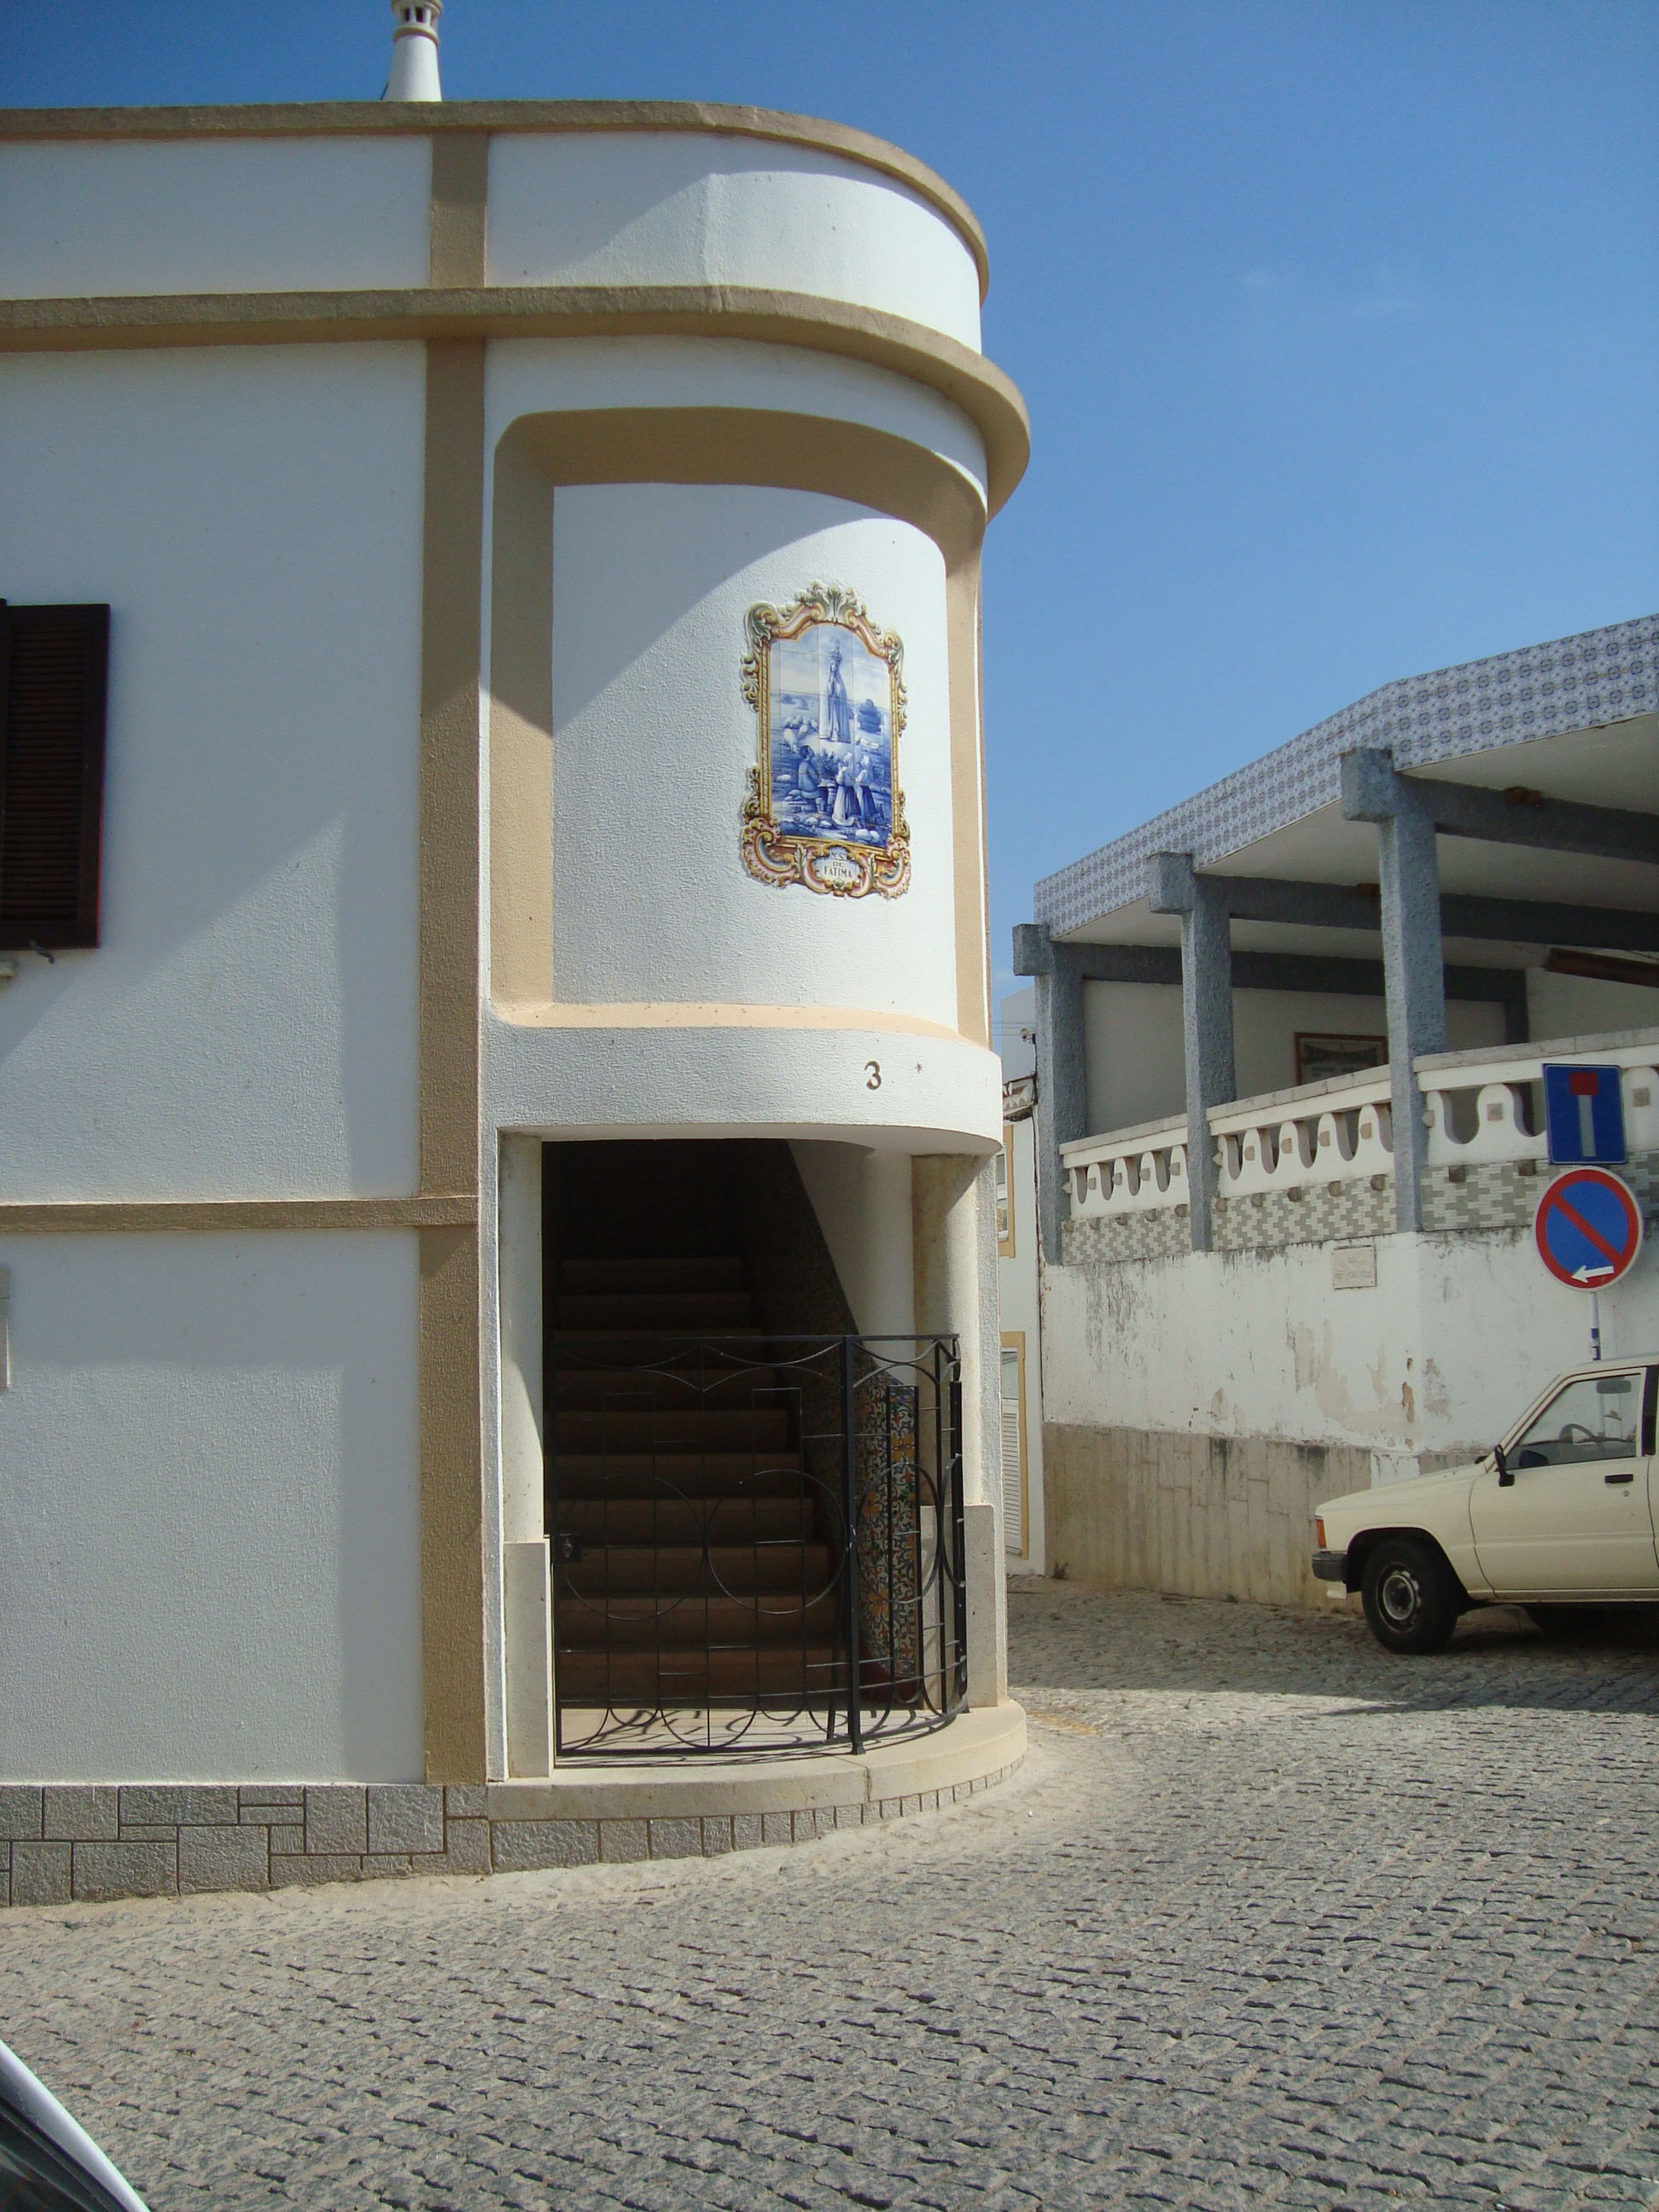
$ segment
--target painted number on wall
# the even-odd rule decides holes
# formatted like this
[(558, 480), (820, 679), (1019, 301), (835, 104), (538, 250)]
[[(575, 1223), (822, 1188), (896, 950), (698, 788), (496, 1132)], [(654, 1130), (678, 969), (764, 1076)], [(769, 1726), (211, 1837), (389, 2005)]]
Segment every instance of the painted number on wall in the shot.
[(872, 1091), (882, 1088), (882, 1073), (879, 1063), (873, 1060), (865, 1064), (866, 1088)]

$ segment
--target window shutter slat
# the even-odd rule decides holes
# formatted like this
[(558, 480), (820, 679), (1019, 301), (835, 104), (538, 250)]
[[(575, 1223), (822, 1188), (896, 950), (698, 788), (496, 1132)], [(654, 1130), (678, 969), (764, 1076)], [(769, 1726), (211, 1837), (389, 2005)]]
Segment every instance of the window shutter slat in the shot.
[(0, 947), (90, 946), (97, 942), (109, 610), (100, 605), (12, 607), (3, 611), (8, 649), (0, 763)]

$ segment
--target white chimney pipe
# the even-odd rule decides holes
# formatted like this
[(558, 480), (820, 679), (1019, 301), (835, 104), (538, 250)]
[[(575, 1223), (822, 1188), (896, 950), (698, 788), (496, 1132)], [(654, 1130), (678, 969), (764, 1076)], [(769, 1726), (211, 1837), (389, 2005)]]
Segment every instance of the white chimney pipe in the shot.
[(385, 99), (399, 101), (440, 101), (442, 97), (439, 72), (437, 23), (442, 11), (442, 0), (391, 0), (395, 25), (391, 70)]

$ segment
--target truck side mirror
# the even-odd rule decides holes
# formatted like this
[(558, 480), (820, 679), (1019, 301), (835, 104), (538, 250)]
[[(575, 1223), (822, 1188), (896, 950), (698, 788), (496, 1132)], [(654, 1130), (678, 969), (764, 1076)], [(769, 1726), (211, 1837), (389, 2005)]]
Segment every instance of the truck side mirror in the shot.
[(1492, 1458), (1498, 1474), (1499, 1486), (1512, 1486), (1516, 1479), (1510, 1468), (1503, 1444), (1494, 1444), (1492, 1450)]

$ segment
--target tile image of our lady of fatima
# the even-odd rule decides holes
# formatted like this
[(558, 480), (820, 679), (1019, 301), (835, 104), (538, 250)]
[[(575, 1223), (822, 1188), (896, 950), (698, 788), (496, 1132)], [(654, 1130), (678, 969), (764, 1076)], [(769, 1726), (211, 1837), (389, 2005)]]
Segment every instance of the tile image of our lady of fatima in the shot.
[(754, 605), (745, 617), (749, 652), (742, 665), (744, 695), (757, 715), (759, 754), (743, 810), (742, 854), (748, 872), (775, 888), (796, 884), (839, 896), (900, 896), (910, 880), (909, 840), (897, 775), (898, 740), (905, 721), (901, 641), (872, 624), (860, 602), (843, 587), (813, 584), (787, 606)]

